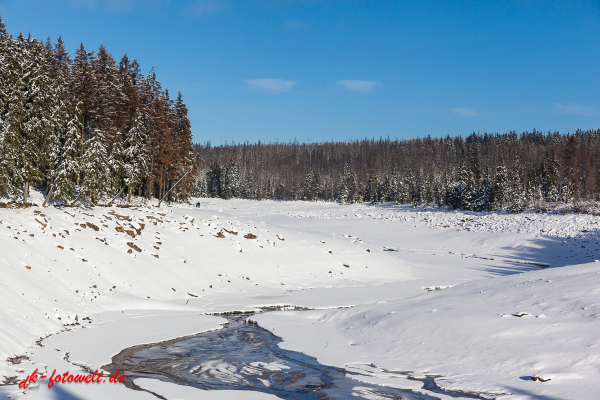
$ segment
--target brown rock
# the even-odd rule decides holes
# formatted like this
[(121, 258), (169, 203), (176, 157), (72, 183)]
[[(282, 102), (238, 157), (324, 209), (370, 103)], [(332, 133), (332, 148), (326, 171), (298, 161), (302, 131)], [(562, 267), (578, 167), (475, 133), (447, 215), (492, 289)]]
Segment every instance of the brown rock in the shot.
[(142, 250), (136, 245), (132, 242), (127, 242), (127, 245), (131, 248), (137, 251), (137, 252), (141, 252)]

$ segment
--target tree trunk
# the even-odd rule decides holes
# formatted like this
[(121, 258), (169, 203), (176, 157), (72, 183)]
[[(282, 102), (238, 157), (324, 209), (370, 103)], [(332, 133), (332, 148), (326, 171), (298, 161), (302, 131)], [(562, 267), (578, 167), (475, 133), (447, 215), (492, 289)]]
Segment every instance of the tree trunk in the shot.
[(162, 198), (163, 194), (163, 190), (162, 177), (160, 177), (157, 183), (158, 187), (158, 198)]
[(24, 185), (23, 198), (23, 203), (25, 204), (27, 200), (29, 188), (29, 183), (27, 180)]
[(70, 207), (74, 207), (80, 198), (81, 195), (79, 194), (75, 200), (71, 203)]
[(54, 189), (54, 185), (53, 184), (50, 188), (50, 189), (43, 204), (42, 203), (42, 207), (46, 207), (47, 204), (52, 194)]
[(124, 185), (120, 190), (112, 199), (108, 204), (108, 206), (110, 206), (118, 196), (122, 193), (126, 186)]
[(191, 170), (187, 172), (169, 189), (169, 190), (160, 200), (158, 206), (159, 207), (164, 199), (171, 191), (176, 185), (180, 183), (183, 178), (191, 172)]
[(154, 162), (154, 155), (153, 153), (151, 157), (150, 168), (150, 175), (148, 180), (147, 181), (147, 200), (151, 199), (152, 195), (154, 180), (154, 175), (152, 171), (153, 170)]

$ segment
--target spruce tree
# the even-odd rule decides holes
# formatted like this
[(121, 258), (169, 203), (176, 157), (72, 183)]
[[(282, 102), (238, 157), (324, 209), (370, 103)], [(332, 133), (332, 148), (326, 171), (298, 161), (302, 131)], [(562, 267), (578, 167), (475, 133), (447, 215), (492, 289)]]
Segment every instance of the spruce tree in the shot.
[(469, 164), (469, 177), (466, 190), (468, 198), (466, 200), (468, 204), (466, 208), (473, 210), (478, 209), (480, 203), (482, 202), (482, 189), (481, 163), (478, 144), (476, 142), (472, 145), (472, 149)]
[(104, 46), (101, 46), (96, 55), (91, 61), (94, 77), (94, 85), (93, 89), (95, 98), (93, 120), (91, 121), (92, 127), (103, 131), (108, 145), (111, 145), (115, 140), (117, 130), (121, 121), (125, 120), (126, 108), (126, 100), (121, 83), (116, 64), (113, 58), (108, 52)]
[(542, 163), (542, 194), (547, 201), (554, 202), (559, 201), (559, 173), (558, 162), (554, 153), (554, 151), (551, 153), (546, 153), (545, 157)]
[(2, 125), (3, 153), (2, 162), (5, 169), (2, 179), (2, 183), (8, 193), (15, 195), (18, 186), (23, 186), (23, 202), (27, 199), (30, 184), (44, 181), (44, 170), (51, 166), (55, 135), (59, 124), (56, 118), (57, 104), (57, 93), (48, 75), (43, 44), (26, 38), (21, 33), (16, 41), (9, 38), (10, 45), (7, 52), (9, 73), (5, 88), (10, 94), (7, 112)]
[(315, 189), (313, 185), (314, 185), (314, 175), (312, 171), (313, 170), (309, 170), (305, 177), (303, 184), (303, 199), (308, 201), (312, 201), (314, 198)]
[(119, 121), (117, 125), (122, 132), (126, 132), (133, 126), (134, 120), (139, 109), (139, 100), (138, 85), (141, 77), (139, 67), (139, 65), (136, 60), (130, 62), (126, 53), (120, 61), (118, 69), (118, 74), (125, 101), (124, 108), (125, 113), (119, 115), (124, 119)]
[[(187, 197), (185, 193), (189, 193), (193, 185), (193, 177), (189, 172), (191, 169), (199, 167), (200, 159), (195, 162), (192, 140), (191, 124), (188, 117), (188, 110), (182, 99), (182, 95), (180, 91), (173, 106), (173, 122), (174, 148), (175, 152), (173, 164), (173, 180), (180, 183), (173, 190), (175, 197), (183, 200)], [(238, 191), (241, 191), (241, 176), (238, 180)], [(235, 196), (240, 197), (242, 193), (239, 193)]]
[(117, 192), (123, 187), (125, 179), (125, 165), (126, 157), (124, 147), (124, 140), (123, 136), (119, 130), (117, 130), (115, 136), (111, 151), (109, 157), (109, 163), (111, 170), (113, 179), (113, 184), (112, 191)]
[[(4, 118), (7, 111), (9, 91), (9, 80), (10, 70), (8, 50), (8, 37), (5, 26), (0, 17), (0, 133), (1, 131)], [(0, 144), (1, 146), (1, 139)]]
[(392, 179), (389, 175), (385, 175), (384, 179), (383, 177), (383, 182), (381, 186), (380, 195), (380, 201), (385, 202), (393, 201), (394, 200), (394, 196), (392, 183)]
[(83, 126), (81, 122), (81, 114), (77, 106), (72, 117), (68, 124), (64, 137), (64, 143), (61, 148), (59, 156), (59, 161), (56, 170), (56, 176), (54, 180), (54, 186), (53, 197), (59, 200), (64, 204), (69, 204), (73, 199), (73, 194), (81, 172), (81, 161), (80, 157), (81, 151), (81, 137), (83, 133)]
[(85, 150), (81, 165), (82, 177), (80, 188), (80, 192), (83, 198), (91, 205), (96, 205), (109, 191), (113, 186), (113, 181), (109, 162), (108, 153), (105, 143), (104, 132), (96, 130), (93, 135), (85, 144)]
[(241, 184), (239, 168), (232, 159), (229, 164), (222, 169), (221, 174), (221, 181), (220, 179), (221, 187), (220, 192), (222, 198), (227, 199), (239, 197), (239, 191)]
[(491, 192), (491, 201), (492, 208), (498, 210), (503, 208), (507, 205), (510, 200), (510, 185), (509, 181), (508, 172), (501, 160), (500, 165), (496, 169), (496, 173), (494, 183)]
[(140, 186), (148, 175), (149, 140), (143, 120), (140, 112), (138, 110), (133, 126), (126, 135), (125, 140), (126, 149), (124, 153), (124, 183), (128, 186), (129, 200), (134, 190)]
[(197, 180), (192, 191), (192, 195), (195, 197), (208, 197), (207, 182), (205, 176), (200, 175), (197, 179)]
[(466, 209), (470, 208), (472, 200), (474, 182), (472, 174), (465, 162), (463, 160), (457, 171), (454, 180), (452, 192), (451, 206), (455, 209)]
[(219, 164), (215, 162), (209, 168), (206, 174), (207, 186), (207, 191), (210, 197), (221, 197), (221, 168)]
[(338, 199), (341, 204), (346, 204), (350, 202), (350, 189), (348, 186), (348, 174), (349, 173), (345, 172), (344, 173), (340, 178), (339, 191)]
[(480, 189), (480, 193), (478, 197), (477, 202), (474, 208), (475, 211), (490, 211), (492, 208), (492, 197), (493, 183), (491, 179), (489, 167), (486, 167), (485, 173), (482, 176), (481, 186)]
[[(24, 106), (25, 102), (24, 96), (21, 90), (13, 90), (9, 99), (7, 110), (2, 126), (2, 158), (0, 161), (0, 167), (2, 192), (12, 196), (17, 196), (19, 187), (23, 184), (24, 178), (21, 167), (25, 162), (25, 139), (22, 133), (22, 127), (25, 122), (25, 110)], [(16, 82), (15, 86), (20, 83), (20, 79)]]
[(510, 201), (512, 202), (511, 209), (512, 213), (519, 213), (523, 211), (525, 204), (525, 196), (524, 189), (520, 174), (521, 166), (520, 160), (518, 156), (515, 156), (511, 170), (509, 173), (509, 179)]
[(82, 115), (82, 122), (84, 130), (82, 141), (88, 140), (91, 135), (92, 127), (92, 121), (96, 116), (95, 97), (95, 75), (91, 65), (93, 58), (94, 52), (87, 52), (82, 43), (76, 53), (72, 66), (72, 73), (70, 82), (71, 103), (78, 105)]

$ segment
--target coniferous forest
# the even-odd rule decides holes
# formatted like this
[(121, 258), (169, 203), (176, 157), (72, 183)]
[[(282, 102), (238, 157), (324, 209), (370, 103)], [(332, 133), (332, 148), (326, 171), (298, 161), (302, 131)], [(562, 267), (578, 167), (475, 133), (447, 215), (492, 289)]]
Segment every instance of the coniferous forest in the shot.
[(60, 36), (54, 44), (50, 39), (44, 42), (21, 34), (15, 38), (7, 33), (5, 25), (0, 22), (0, 194), (23, 198), (24, 203), (31, 188), (43, 189), (48, 197), (68, 206), (83, 202), (93, 205), (117, 195), (126, 196), (137, 195), (149, 198), (186, 199), (194, 184), (194, 165), (191, 128), (181, 94), (171, 100), (168, 90), (163, 90), (153, 68), (144, 76), (138, 63), (124, 55), (118, 63), (103, 45), (96, 51), (88, 51), (82, 44), (71, 58)]
[(581, 206), (600, 200), (600, 130), (577, 131), (573, 134), (545, 133), (534, 130), (533, 132), (498, 134), (473, 134), (466, 137), (422, 138), (397, 141), (387, 139), (329, 143), (235, 144), (214, 147), (209, 143), (194, 146), (206, 165), (206, 179), (200, 179), (194, 189), (197, 195), (214, 197), (231, 198), (338, 201), (342, 203), (367, 202), (393, 202), (418, 206), (447, 206), (458, 209), (484, 211), (505, 209), (517, 213), (527, 208), (542, 210), (554, 209), (562, 204)]

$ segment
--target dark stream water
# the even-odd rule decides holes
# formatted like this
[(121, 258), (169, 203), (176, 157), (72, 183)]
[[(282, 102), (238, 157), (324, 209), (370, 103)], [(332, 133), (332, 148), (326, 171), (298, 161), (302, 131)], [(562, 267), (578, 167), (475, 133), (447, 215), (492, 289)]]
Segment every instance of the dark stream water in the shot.
[[(222, 329), (159, 343), (135, 346), (124, 350), (113, 358), (111, 364), (102, 368), (115, 373), (119, 368), (128, 378), (126, 385), (132, 389), (141, 390), (131, 381), (137, 378), (153, 378), (207, 390), (233, 389), (258, 391), (275, 395), (283, 399), (348, 399), (355, 398), (378, 399), (403, 399), (426, 400), (439, 398), (407, 390), (393, 388), (360, 382), (352, 378), (361, 375), (343, 369), (320, 364), (315, 358), (298, 352), (281, 349), (278, 344), (283, 340), (256, 324), (246, 321), (247, 315), (224, 316), (230, 321)], [(423, 384), (426, 389), (438, 389), (432, 380)], [(452, 396), (456, 393), (442, 392)]]

